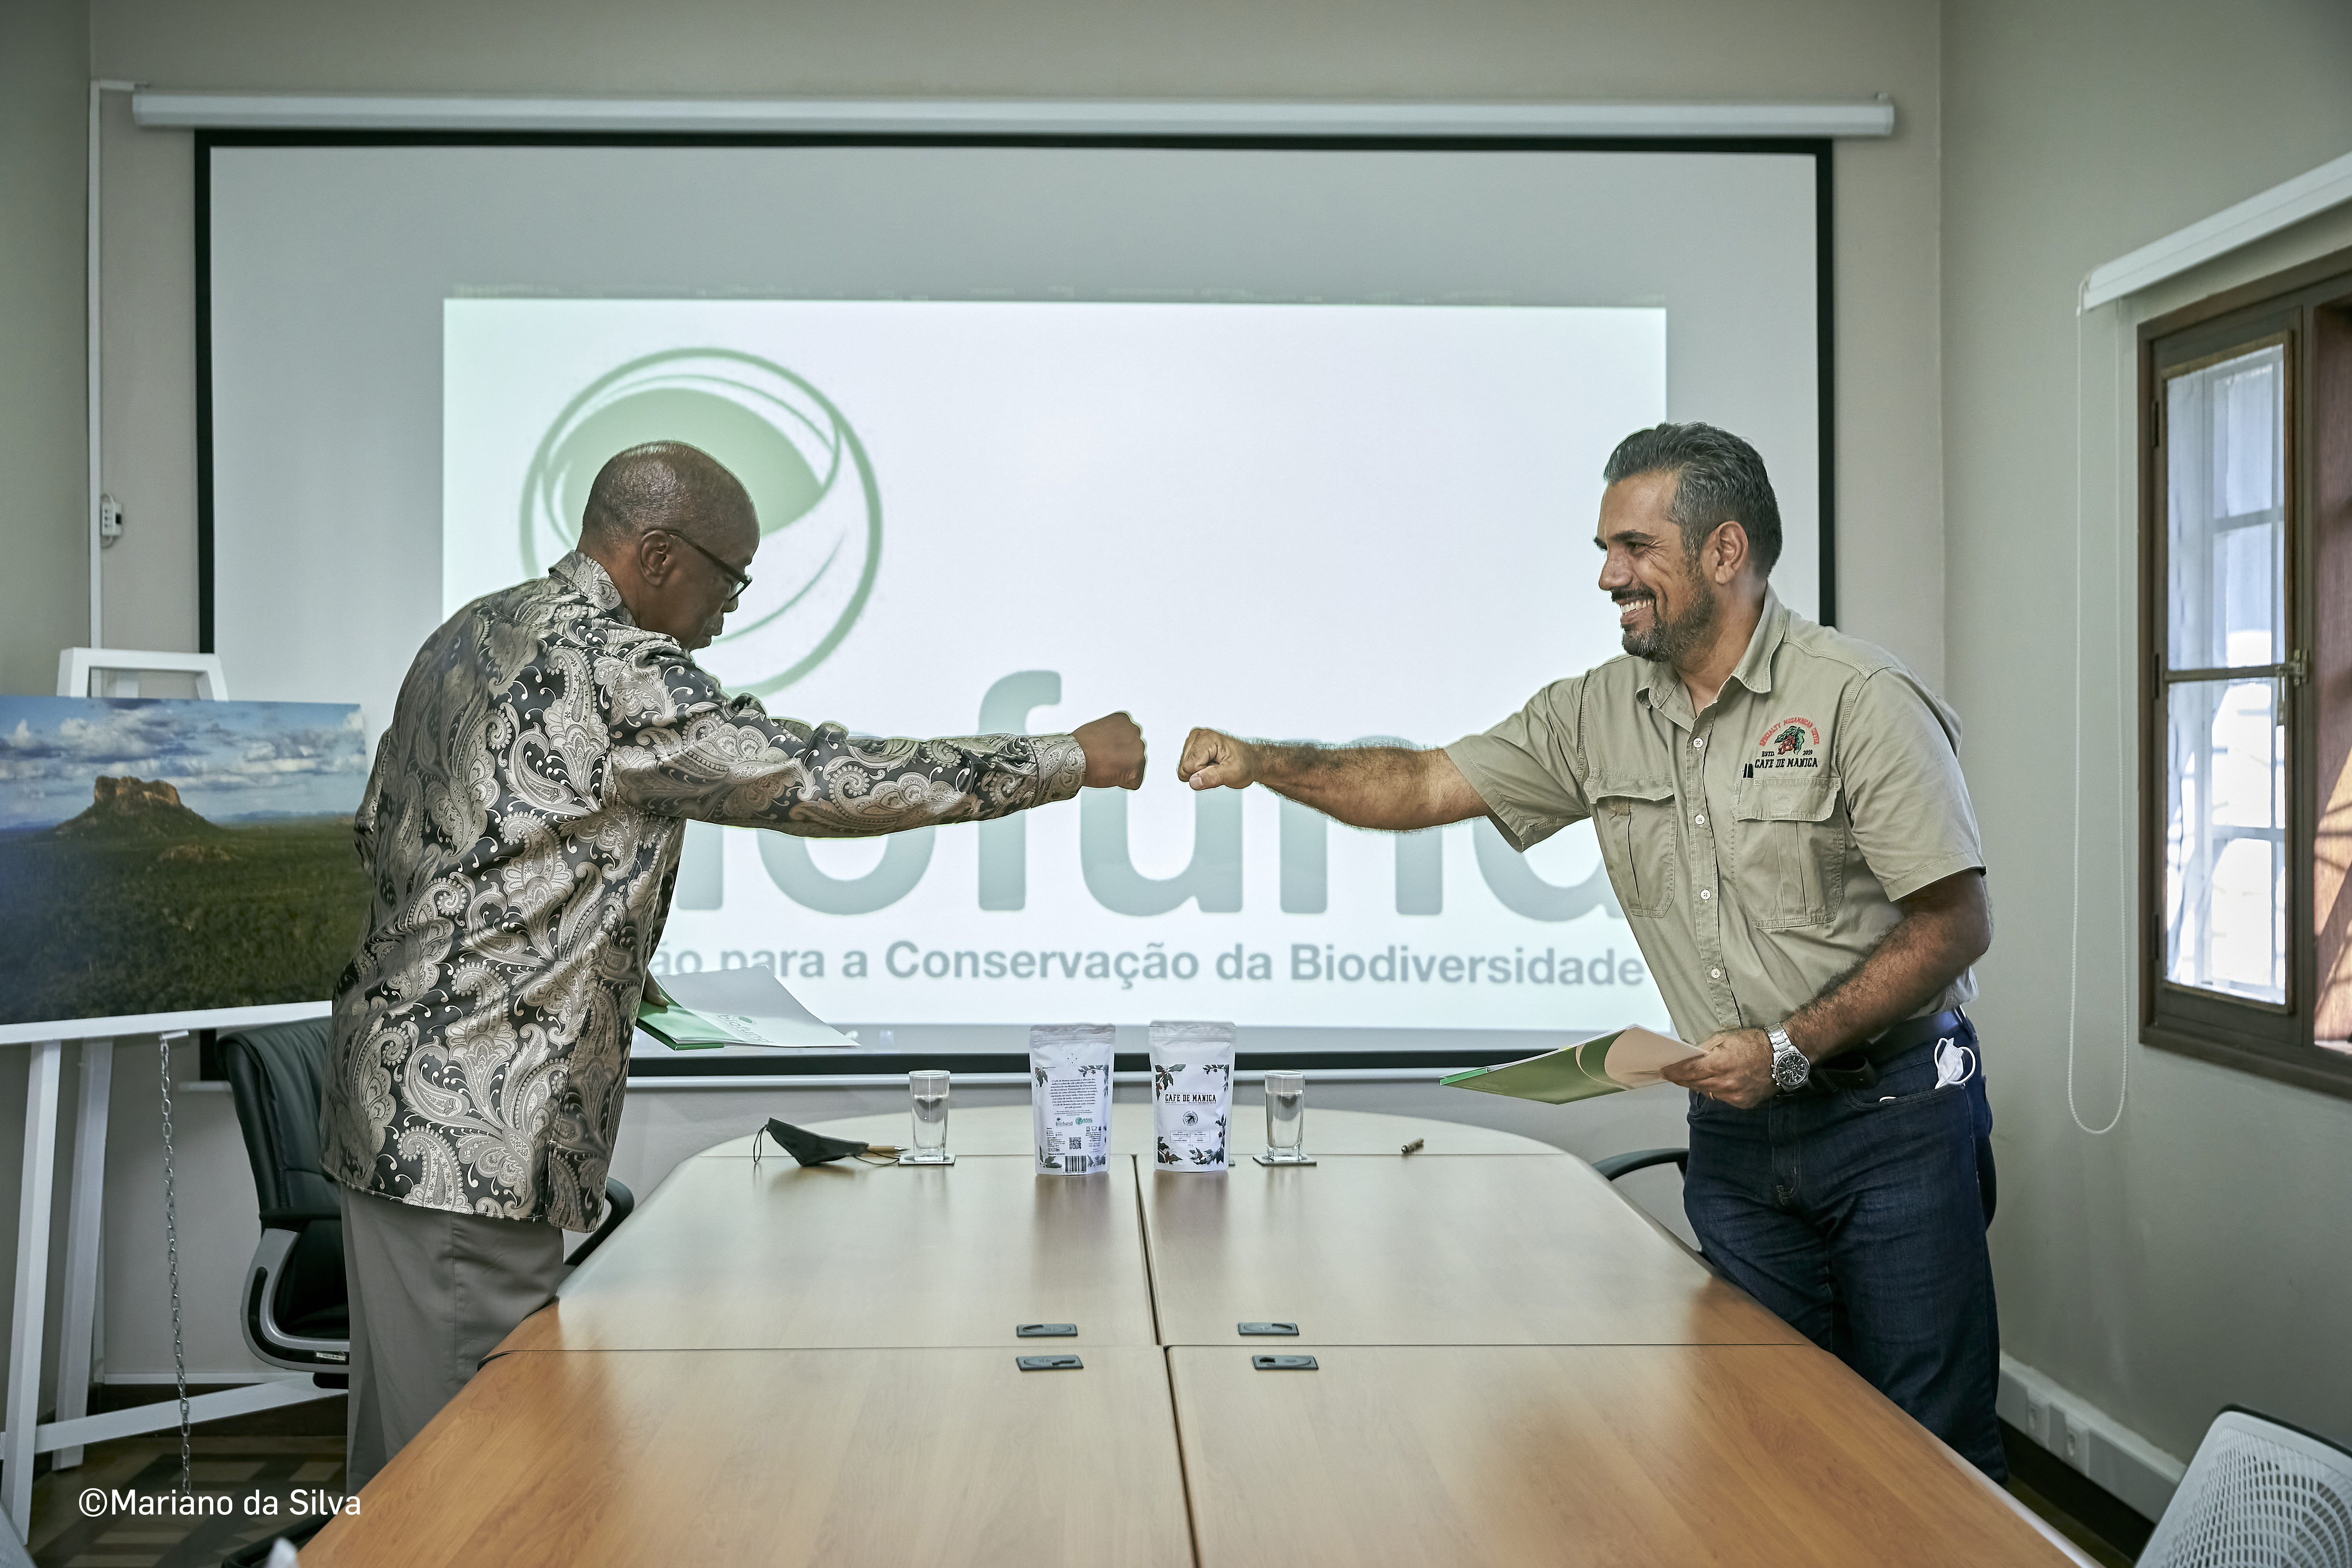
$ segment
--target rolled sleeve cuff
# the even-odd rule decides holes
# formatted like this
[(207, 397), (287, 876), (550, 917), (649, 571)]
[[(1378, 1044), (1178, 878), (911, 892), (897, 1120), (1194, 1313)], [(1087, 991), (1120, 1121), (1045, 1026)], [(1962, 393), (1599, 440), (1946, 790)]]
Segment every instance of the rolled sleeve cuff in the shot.
[(1983, 871), (1982, 855), (1970, 851), (1949, 854), (1915, 866), (1906, 867), (1892, 873), (1878, 872), (1887, 900), (1898, 902), (1923, 889), (1954, 875), (1971, 870)]
[(1527, 765), (1524, 752), (1487, 734), (1473, 732), (1443, 748), (1444, 752), (1486, 807), (1487, 813), (1513, 849), (1522, 853), (1557, 830), (1559, 823), (1496, 802), (1508, 798), (1506, 783), (1511, 764)]

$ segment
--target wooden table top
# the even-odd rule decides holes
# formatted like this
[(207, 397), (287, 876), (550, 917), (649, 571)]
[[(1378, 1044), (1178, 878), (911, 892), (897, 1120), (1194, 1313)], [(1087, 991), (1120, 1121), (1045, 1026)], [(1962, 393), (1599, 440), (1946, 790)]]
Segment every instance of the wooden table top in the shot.
[[(1423, 1152), (1541, 1154), (1565, 1157), (1559, 1149), (1517, 1134), (1474, 1125), (1336, 1110), (1315, 1110), (1310, 1102), (1304, 1135), (1309, 1154), (1318, 1158), (1326, 1153), (1397, 1155), (1402, 1144), (1418, 1136), (1425, 1141)], [(1034, 1142), (1030, 1110), (1025, 1105), (954, 1108), (951, 1101), (948, 1144), (957, 1155), (1030, 1155)], [(911, 1140), (910, 1114), (898, 1113), (840, 1119), (810, 1124), (812, 1131), (901, 1146)], [(1228, 1150), (1235, 1163), (1265, 1151), (1263, 1104), (1253, 1085), (1241, 1086), (1228, 1131)], [(1149, 1158), (1155, 1148), (1151, 1106), (1119, 1102), (1113, 1106), (1111, 1151)], [(751, 1136), (729, 1140), (702, 1152), (709, 1157), (747, 1157), (751, 1150)]]
[[(1477, 1130), (1358, 1113), (1361, 1155), (1318, 1149), (1316, 1167), (1159, 1175), (1122, 1154), (1100, 1177), (1034, 1176), (1024, 1107), (964, 1114), (956, 1167), (796, 1166), (785, 1156), (689, 1158), (362, 1495), (362, 1516), (340, 1519), (302, 1553), (310, 1564), (553, 1563), (1627, 1563), (2029, 1564), (2084, 1561), (1858, 1378), (1706, 1270), (1579, 1161), (1555, 1152), (1394, 1154), (1400, 1142)], [(1078, 1353), (1079, 1372), (1017, 1372), (1016, 1354)], [(1255, 1372), (1253, 1353), (1315, 1354), (1317, 1372)], [(1299, 1338), (1240, 1338), (1243, 1319), (1297, 1321)], [(1077, 1339), (1017, 1339), (1019, 1321), (1076, 1321)], [(1019, 1131), (1016, 1153), (978, 1153), (992, 1121)]]
[(1352, 1347), (1307, 1342), (1283, 1350), (1317, 1357), (1316, 1372), (1255, 1372), (1244, 1348), (1176, 1347), (1168, 1352), (1201, 1568), (1293, 1568), (1305, 1563), (1426, 1565), (1802, 1563), (1857, 1568), (2000, 1568), (2083, 1562), (2074, 1550), (1827, 1353), (1803, 1346), (1573, 1346)]
[(784, 1563), (904, 1568), (910, 1564), (1191, 1564), (1192, 1552), (1162, 1351), (1145, 1347), (1087, 1347), (1082, 1371), (1020, 1373), (1010, 1348), (506, 1354), (496, 1358), (362, 1492), (360, 1517), (340, 1517), (299, 1553), (307, 1568), (362, 1564), (723, 1568)]
[(1116, 1155), (1108, 1173), (1085, 1178), (1035, 1177), (1030, 1157), (965, 1157), (950, 1168), (870, 1166), (851, 1160), (804, 1168), (772, 1150), (755, 1166), (748, 1159), (686, 1159), (602, 1248), (563, 1282), (557, 1302), (525, 1320), (500, 1348), (536, 1351), (1013, 1345), (1018, 1322), (1076, 1322), (1083, 1343), (1151, 1345), (1155, 1341), (1132, 1159)]
[(1661, 1236), (1583, 1162), (1570, 1157), (1330, 1156), (1306, 1169), (1245, 1166), (1223, 1178), (1146, 1172), (1140, 1178), (1160, 1337), (1168, 1344), (1236, 1344), (1238, 1321), (1294, 1321), (1305, 1337), (1330, 1344), (1802, 1343), (1801, 1336)]

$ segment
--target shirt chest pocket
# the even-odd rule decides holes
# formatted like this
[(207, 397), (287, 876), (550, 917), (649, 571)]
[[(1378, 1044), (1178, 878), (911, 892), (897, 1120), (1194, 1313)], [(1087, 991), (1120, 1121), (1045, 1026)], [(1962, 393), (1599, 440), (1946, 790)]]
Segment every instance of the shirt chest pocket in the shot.
[(1673, 903), (1679, 857), (1675, 792), (1671, 784), (1642, 784), (1617, 785), (1599, 798), (1595, 816), (1605, 864), (1622, 909), (1629, 916), (1654, 917), (1664, 913)]
[(1777, 931), (1827, 924), (1834, 920), (1841, 906), (1850, 826), (1838, 780), (1825, 773), (1795, 786), (1754, 778), (1744, 780), (1734, 808), (1739, 834), (1738, 875), (1742, 905), (1751, 923), (1763, 930)]

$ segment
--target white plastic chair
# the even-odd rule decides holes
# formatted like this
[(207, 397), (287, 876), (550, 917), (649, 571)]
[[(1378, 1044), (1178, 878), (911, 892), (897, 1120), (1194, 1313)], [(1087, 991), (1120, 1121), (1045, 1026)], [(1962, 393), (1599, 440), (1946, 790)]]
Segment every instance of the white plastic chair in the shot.
[(2140, 1568), (2352, 1568), (2352, 1454), (2308, 1433), (2233, 1406), (2216, 1416), (2138, 1561)]

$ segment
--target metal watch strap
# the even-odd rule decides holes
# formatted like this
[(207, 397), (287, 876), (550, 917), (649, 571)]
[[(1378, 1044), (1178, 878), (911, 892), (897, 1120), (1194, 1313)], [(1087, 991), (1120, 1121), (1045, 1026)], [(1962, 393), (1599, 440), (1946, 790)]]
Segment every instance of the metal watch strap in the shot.
[(1811, 1063), (1791, 1042), (1783, 1026), (1775, 1026), (1766, 1032), (1772, 1049), (1771, 1075), (1779, 1090), (1785, 1093), (1793, 1092), (1803, 1087), (1811, 1074)]

